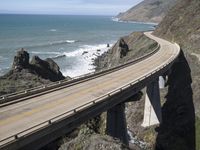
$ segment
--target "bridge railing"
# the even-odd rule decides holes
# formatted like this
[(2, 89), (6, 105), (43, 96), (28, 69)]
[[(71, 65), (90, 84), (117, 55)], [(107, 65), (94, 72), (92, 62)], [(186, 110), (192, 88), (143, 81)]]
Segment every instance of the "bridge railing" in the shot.
[(179, 52), (176, 53), (172, 55), (170, 59), (162, 65), (157, 68), (154, 70), (148, 71), (150, 72), (140, 78), (136, 79), (130, 83), (122, 86), (96, 99), (92, 100), (92, 101), (79, 106), (74, 109), (71, 110), (59, 115), (48, 120), (34, 126), (18, 133), (1, 140), (0, 141), (0, 148), (3, 147), (3, 146), (25, 137), (43, 129), (49, 126), (65, 119), (71, 116), (97, 104), (104, 101), (107, 98), (111, 97), (111, 96), (124, 91), (125, 90), (133, 86), (151, 76), (155, 74), (160, 72), (163, 69), (173, 64), (180, 52), (180, 50), (179, 48)]
[[(51, 92), (51, 90), (55, 90), (54, 91), (65, 87), (66, 86), (74, 85), (74, 84), (86, 81), (110, 73), (121, 69), (134, 64), (147, 58), (151, 56), (157, 52), (159, 50), (160, 46), (161, 45), (157, 44), (154, 50), (144, 55), (133, 60), (127, 62), (123, 64), (107, 69), (102, 69), (102, 70), (97, 72), (93, 72), (79, 76), (70, 79), (66, 79), (48, 84), (32, 88), (17, 92), (0, 96), (0, 107), (6, 106), (3, 104), (7, 103), (8, 104), (12, 104), (16, 102), (15, 100), (20, 101), (22, 101), (30, 98), (35, 97), (39, 95), (44, 94), (44, 92)], [(1, 105), (2, 103), (3, 105)]]

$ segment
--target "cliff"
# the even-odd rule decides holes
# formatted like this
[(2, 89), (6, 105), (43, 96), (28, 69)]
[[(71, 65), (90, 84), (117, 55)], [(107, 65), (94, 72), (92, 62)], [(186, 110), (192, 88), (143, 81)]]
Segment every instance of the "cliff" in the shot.
[(144, 22), (148, 22), (159, 23), (170, 9), (173, 5), (174, 6), (177, 0), (145, 0), (143, 1), (137, 5), (133, 7), (127, 11), (116, 16), (116, 18), (119, 18), (119, 20), (124, 21), (131, 21)]
[(193, 82), (192, 86), (194, 93), (194, 97), (195, 109), (196, 113), (200, 118), (200, 100), (199, 102), (200, 96), (200, 68), (199, 70), (200, 62), (199, 56), (200, 54), (200, 18), (200, 1), (198, 0), (182, 0), (175, 5), (169, 13), (163, 20), (155, 31), (154, 34), (160, 37), (167, 39), (167, 40), (177, 42), (181, 47), (186, 56), (186, 58), (189, 63), (192, 73), (192, 78)]
[[(190, 124), (186, 125), (190, 119), (194, 119), (194, 115), (190, 114), (188, 110), (192, 110), (191, 103), (192, 103), (191, 90), (185, 90), (186, 85), (182, 85), (179, 92), (185, 93), (185, 95), (174, 97), (169, 95), (169, 94), (173, 92), (170, 88), (168, 99), (172, 99), (181, 105), (179, 106), (171, 104), (169, 106), (170, 102), (166, 102), (165, 107), (162, 108), (166, 112), (165, 114), (166, 120), (171, 120), (175, 122), (174, 124), (168, 122), (169, 126), (174, 126), (177, 130), (178, 131), (172, 130), (165, 130), (164, 124), (161, 128), (161, 134), (158, 138), (158, 143), (166, 141), (167, 137), (169, 139), (167, 133), (171, 133), (177, 137), (176, 140), (181, 143), (176, 145), (185, 146), (178, 149), (195, 149), (194, 146), (189, 148), (186, 143), (196, 145), (196, 149), (200, 149), (200, 139), (199, 135), (200, 131), (200, 122), (198, 117), (200, 117), (200, 68), (199, 70), (200, 62), (200, 28), (200, 0), (182, 0), (177, 2), (177, 3), (166, 16), (159, 25), (155, 31), (154, 34), (161, 37), (171, 41), (177, 42), (181, 47), (189, 64), (191, 71), (192, 84), (194, 107), (195, 105), (196, 121), (196, 125), (194, 130), (196, 130), (196, 144), (194, 139), (194, 132)], [(180, 68), (176, 67), (177, 70), (180, 70), (178, 78), (174, 73), (171, 78), (171, 82), (177, 82), (172, 78), (182, 79), (181, 81), (184, 83), (187, 82), (191, 82), (191, 78), (186, 78), (187, 74), (187, 70), (181, 74)], [(181, 119), (178, 123), (175, 118), (169, 115), (169, 111), (174, 112), (175, 117), (179, 117)], [(178, 128), (176, 128), (176, 124), (183, 124)], [(167, 145), (157, 144), (162, 146), (167, 147)], [(185, 132), (180, 130), (185, 128)], [(177, 114), (177, 113), (179, 109), (180, 113), (181, 114)], [(176, 106), (178, 110), (174, 111)], [(167, 135), (162, 137), (163, 133)], [(174, 143), (169, 140), (168, 143)], [(180, 115), (186, 117), (184, 118), (179, 116)], [(184, 81), (182, 78), (185, 78)], [(174, 144), (171, 145), (174, 146)]]

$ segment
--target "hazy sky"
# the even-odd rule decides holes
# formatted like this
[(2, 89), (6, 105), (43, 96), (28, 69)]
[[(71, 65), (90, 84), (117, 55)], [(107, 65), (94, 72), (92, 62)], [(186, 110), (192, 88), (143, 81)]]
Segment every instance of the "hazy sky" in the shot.
[(0, 0), (0, 13), (7, 13), (38, 14), (60, 14), (89, 15), (115, 15), (128, 9), (133, 6), (142, 1), (143, 0)]

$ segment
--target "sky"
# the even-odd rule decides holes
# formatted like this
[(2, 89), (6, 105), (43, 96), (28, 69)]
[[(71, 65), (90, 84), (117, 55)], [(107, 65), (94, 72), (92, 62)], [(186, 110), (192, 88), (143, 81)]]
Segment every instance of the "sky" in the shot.
[(123, 12), (127, 10), (142, 1), (143, 0), (0, 0), (0, 13), (22, 14), (58, 14), (79, 15), (116, 15), (120, 12)]

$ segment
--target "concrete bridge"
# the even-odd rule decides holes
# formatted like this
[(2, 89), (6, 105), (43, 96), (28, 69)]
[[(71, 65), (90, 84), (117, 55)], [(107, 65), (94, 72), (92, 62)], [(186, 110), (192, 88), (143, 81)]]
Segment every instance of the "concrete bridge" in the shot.
[(180, 47), (176, 44), (167, 41), (154, 36), (150, 32), (146, 32), (145, 35), (156, 41), (159, 45), (154, 51), (142, 57), (123, 65), (105, 71), (76, 78), (70, 81), (61, 81), (50, 85), (44, 86), (0, 97), (0, 150), (32, 149), (36, 150), (67, 133), (86, 121), (106, 111), (108, 112), (107, 119), (107, 133), (112, 136), (118, 138), (127, 145), (128, 143), (125, 114), (124, 115), (125, 103), (128, 100), (145, 87), (147, 87), (146, 98), (144, 113), (144, 121), (142, 125), (145, 127), (150, 125), (157, 124), (162, 121), (159, 94), (158, 78), (170, 69), (171, 65), (175, 62), (180, 52)]

